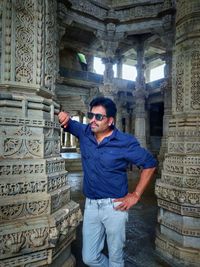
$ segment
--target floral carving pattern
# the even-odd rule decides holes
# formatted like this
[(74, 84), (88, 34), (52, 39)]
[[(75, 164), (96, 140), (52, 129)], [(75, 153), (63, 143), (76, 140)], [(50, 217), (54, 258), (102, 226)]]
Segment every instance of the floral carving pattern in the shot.
[(34, 34), (32, 25), (34, 25), (34, 2), (30, 0), (27, 0), (23, 2), (18, 0), (16, 2), (16, 15), (17, 13), (16, 20), (16, 81), (21, 82), (27, 83), (31, 83), (33, 79), (33, 52), (32, 52), (34, 44)]
[(23, 126), (18, 129), (17, 130), (12, 137), (5, 137), (4, 142), (4, 157), (7, 157), (12, 156), (15, 154), (19, 153), (21, 157), (26, 155), (30, 155), (38, 157), (41, 153), (41, 147), (42, 141), (38, 139), (33, 139), (32, 137), (32, 133), (28, 127), (24, 126)]

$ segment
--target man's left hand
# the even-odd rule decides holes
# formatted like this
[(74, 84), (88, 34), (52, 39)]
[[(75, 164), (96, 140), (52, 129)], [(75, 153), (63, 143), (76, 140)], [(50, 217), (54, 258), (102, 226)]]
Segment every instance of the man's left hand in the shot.
[(114, 208), (117, 210), (122, 210), (120, 211), (128, 210), (138, 202), (140, 198), (134, 191), (133, 193), (129, 193), (124, 197), (113, 200), (113, 202), (123, 202)]

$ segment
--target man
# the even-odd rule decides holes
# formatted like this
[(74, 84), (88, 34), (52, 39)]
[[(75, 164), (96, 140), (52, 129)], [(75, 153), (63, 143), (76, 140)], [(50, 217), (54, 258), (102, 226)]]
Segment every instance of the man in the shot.
[[(62, 127), (67, 131), (79, 138), (84, 175), (83, 186), (83, 191), (86, 197), (83, 225), (83, 245), (82, 254), (84, 263), (91, 267), (124, 267), (123, 250), (125, 242), (125, 226), (127, 219), (127, 211), (138, 202), (141, 196), (148, 184), (155, 170), (156, 162), (150, 153), (139, 145), (138, 141), (131, 135), (121, 132), (115, 128), (114, 123), (117, 110), (115, 104), (110, 98), (99, 97), (92, 100), (90, 104), (90, 110), (87, 114), (89, 121), (88, 125), (82, 124), (71, 119), (68, 113), (60, 112), (58, 116)], [(130, 163), (142, 167), (139, 181), (135, 189), (132, 193), (128, 193), (127, 168)], [(109, 259), (102, 252), (104, 245), (105, 238), (106, 238), (108, 247)]]

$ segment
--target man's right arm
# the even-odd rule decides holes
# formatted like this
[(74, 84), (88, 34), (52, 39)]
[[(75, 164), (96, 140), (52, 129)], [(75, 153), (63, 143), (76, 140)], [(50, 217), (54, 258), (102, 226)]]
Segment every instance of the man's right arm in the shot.
[(58, 118), (61, 125), (62, 128), (63, 126), (64, 131), (68, 132), (73, 135), (79, 138), (80, 136), (83, 132), (86, 126), (83, 124), (77, 121), (71, 119), (70, 114), (67, 112), (66, 112), (63, 111), (58, 114)]

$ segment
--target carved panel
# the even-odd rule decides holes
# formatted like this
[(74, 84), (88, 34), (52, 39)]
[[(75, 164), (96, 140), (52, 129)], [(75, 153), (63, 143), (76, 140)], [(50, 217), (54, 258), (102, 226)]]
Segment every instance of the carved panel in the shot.
[(24, 158), (29, 157), (27, 158), (34, 157), (42, 157), (43, 148), (42, 145), (42, 137), (38, 135), (37, 136), (33, 135), (33, 133), (30, 129), (29, 127), (23, 126), (22, 127), (10, 128), (4, 128), (2, 131), (1, 135), (3, 151), (1, 151), (2, 155), (2, 157), (7, 158)]
[(47, 160), (46, 169), (46, 173), (48, 174), (58, 172), (60, 172), (65, 170), (65, 161), (62, 159), (58, 159), (60, 160)]
[(162, 10), (163, 4), (164, 3), (157, 3), (159, 4), (145, 5), (141, 5), (126, 9), (122, 10), (120, 10), (117, 12), (116, 13), (116, 17), (121, 19), (119, 20), (121, 21), (126, 21), (132, 19), (138, 19), (143, 18), (156, 17), (161, 10)]
[[(4, 65), (3, 63), (1, 67), (2, 71), (2, 74), (1, 79), (5, 81), (10, 81), (11, 79), (11, 42), (12, 44), (11, 37), (11, 33), (12, 15), (12, 1), (10, 0), (6, 1), (5, 0), (3, 4), (2, 2), (2, 7), (4, 7), (4, 11), (2, 14), (2, 28), (4, 23), (5, 23), (5, 33), (2, 37), (2, 40), (4, 40), (4, 42), (2, 42), (2, 49), (1, 51), (4, 56)], [(5, 35), (5, 38), (3, 38), (4, 37)]]
[[(197, 51), (193, 51), (191, 57), (191, 108), (194, 110), (200, 110), (200, 89), (199, 91), (200, 85), (200, 73), (199, 75), (200, 67), (200, 54), (199, 50)], [(200, 46), (200, 43), (199, 44)]]
[(67, 185), (67, 177), (66, 173), (61, 174), (61, 172), (59, 175), (51, 177), (48, 178), (48, 192), (58, 189)]
[(22, 231), (3, 235), (1, 240), (1, 250), (4, 257), (4, 253), (7, 256), (11, 254), (17, 253), (21, 251), (26, 251), (26, 252), (30, 251), (32, 247), (36, 248), (38, 247), (43, 248), (48, 245), (48, 241), (49, 237), (48, 238), (49, 229), (45, 227), (41, 228), (38, 227), (30, 230)]
[(181, 112), (179, 111), (183, 111), (184, 104), (183, 100), (184, 88), (184, 74), (185, 76), (184, 67), (184, 55), (177, 55), (176, 62), (176, 82), (175, 86), (176, 90), (176, 104), (175, 102), (176, 111)]
[(44, 2), (40, 0), (38, 0), (38, 3), (36, 9), (37, 19), (37, 23), (35, 26), (35, 35), (36, 35), (35, 39), (37, 43), (36, 46), (36, 55), (37, 63), (36, 65), (34, 61), (35, 67), (34, 65), (35, 71), (35, 83), (38, 85), (43, 85), (44, 76), (43, 69), (44, 48), (44, 37), (43, 39), (44, 31), (44, 25), (45, 23), (44, 18), (45, 20), (44, 11)]
[[(196, 189), (200, 189), (200, 182), (197, 174), (196, 177), (191, 176), (193, 175), (187, 177), (182, 175), (179, 176), (175, 174), (167, 173), (166, 174), (163, 170), (162, 174), (162, 178), (161, 180), (166, 183), (166, 184), (171, 185), (178, 187), (183, 187)], [(199, 172), (199, 168), (197, 168), (194, 170)], [(193, 169), (192, 167), (191, 169)], [(187, 172), (186, 174), (188, 174)]]
[[(52, 136), (45, 137), (39, 129), (37, 130), (37, 134), (35, 134), (36, 130), (35, 128), (30, 128), (26, 126), (20, 126), (22, 127), (6, 128), (7, 127), (2, 128), (0, 141), (3, 149), (1, 152), (2, 157), (7, 158), (39, 158), (44, 156), (46, 157), (55, 156), (59, 156), (60, 152), (60, 145), (59, 132), (52, 129), (44, 130), (45, 133), (52, 134)], [(44, 147), (42, 146), (44, 142)]]
[(0, 122), (1, 124), (10, 125), (23, 125), (30, 126), (47, 127), (53, 127), (57, 129), (60, 129), (60, 125), (58, 123), (50, 121), (41, 120), (28, 118), (12, 117), (1, 117), (0, 115)]
[(43, 163), (36, 162), (30, 163), (29, 161), (21, 163), (7, 160), (6, 162), (2, 161), (0, 164), (0, 176), (4, 176), (4, 177), (8, 176), (9, 177), (14, 175), (18, 175), (22, 176), (27, 175), (33, 174), (31, 175), (40, 174), (44, 174), (45, 172), (45, 164)]
[(171, 153), (177, 153), (175, 154), (183, 153), (198, 154), (196, 155), (200, 154), (200, 142), (171, 142), (171, 140), (169, 140), (168, 145), (168, 152)]
[(46, 181), (42, 180), (38, 181), (35, 181), (31, 179), (27, 179), (26, 181), (13, 182), (9, 181), (2, 183), (4, 182), (1, 182), (0, 187), (0, 196), (14, 196), (22, 194), (37, 193), (41, 193), (47, 191), (47, 185)]
[(171, 261), (173, 257), (173, 265), (177, 263), (177, 265), (180, 265), (180, 261), (183, 262), (183, 261), (189, 263), (188, 266), (192, 266), (196, 267), (199, 265), (200, 257), (200, 253), (196, 250), (192, 249), (188, 247), (187, 248), (180, 246), (179, 245), (177, 242), (172, 242), (174, 241), (170, 240), (163, 235), (159, 233), (158, 232), (156, 239), (155, 243), (156, 243), (157, 250), (163, 254), (166, 258), (168, 256)]
[(16, 3), (16, 18), (15, 22), (16, 40), (15, 38), (16, 44), (16, 49), (15, 53), (16, 57), (16, 67), (15, 65), (16, 71), (15, 78), (17, 82), (30, 83), (33, 81), (33, 61), (34, 53), (33, 55), (34, 37), (34, 30), (33, 32), (34, 26), (33, 28), (35, 18), (34, 13), (34, 3), (32, 0), (28, 0), (24, 2), (19, 0), (17, 0)]
[(57, 190), (51, 194), (51, 210), (52, 214), (54, 212), (63, 206), (70, 201), (70, 186), (66, 185), (66, 186), (61, 188)]
[(164, 218), (162, 216), (158, 221), (160, 224), (184, 236), (196, 237), (200, 237), (200, 230), (198, 229), (192, 228), (185, 226), (184, 227), (184, 223), (182, 224), (178, 222), (173, 222), (175, 221), (170, 222)]
[[(48, 200), (41, 200), (29, 202), (24, 202), (15, 200), (15, 204), (8, 204), (8, 202), (5, 204), (2, 203), (0, 207), (0, 220), (9, 220), (21, 218), (26, 217), (33, 217), (35, 216), (48, 214), (49, 212), (50, 207), (49, 206), (50, 204)], [(39, 195), (38, 198), (39, 200)]]
[(160, 182), (158, 182), (155, 190), (157, 197), (166, 200), (171, 201), (177, 203), (181, 203), (185, 205), (187, 204), (190, 205), (199, 205), (200, 203), (200, 195), (198, 190), (190, 189), (185, 190), (185, 188), (181, 188), (175, 187), (169, 185), (165, 185)]
[(57, 2), (54, 0), (50, 0), (46, 3), (45, 8), (46, 8), (45, 13), (45, 30), (46, 34), (45, 45), (45, 75), (44, 79), (45, 87), (49, 90), (53, 92), (54, 92), (55, 88), (56, 67), (56, 43), (57, 35), (54, 33), (58, 32), (56, 30), (56, 14), (57, 6), (56, 8)]
[(0, 233), (0, 250), (1, 252), (0, 257), (1, 259), (9, 257), (18, 254), (18, 256), (23, 253), (25, 257), (26, 253), (34, 252), (36, 250), (40, 250), (44, 249), (50, 245), (50, 248), (53, 248), (59, 240), (61, 235), (69, 236), (72, 231), (76, 228), (80, 221), (82, 217), (80, 210), (78, 205), (73, 202), (69, 202), (65, 207), (65, 209), (58, 210), (52, 217), (35, 220), (35, 219), (29, 221), (29, 227), (24, 227), (24, 223), (17, 223), (13, 228), (10, 221), (6, 226), (1, 226)]
[(107, 10), (99, 7), (93, 4), (88, 1), (80, 0), (72, 0), (71, 2), (73, 6), (73, 9), (79, 10), (81, 12), (85, 11), (84, 12), (99, 18), (100, 19), (101, 19), (106, 16), (107, 12)]
[(194, 12), (200, 11), (199, 8), (199, 6), (197, 2), (196, 3), (196, 4), (190, 1), (184, 0), (178, 0), (177, 2), (176, 0), (177, 6), (176, 20), (177, 24), (183, 17), (184, 19), (184, 20), (182, 20), (183, 22), (186, 18), (190, 17), (188, 15), (193, 13)]
[[(2, 40), (2, 20), (3, 6), (3, 0), (0, 0), (0, 40)], [(2, 42), (0, 42), (0, 51), (2, 51), (2, 46)], [(0, 54), (0, 62), (2, 62), (2, 52)], [(2, 78), (2, 74), (0, 70), (0, 82)]]
[(38, 263), (41, 261), (41, 262), (45, 262), (47, 265), (51, 260), (52, 253), (51, 250), (47, 249), (46, 250), (42, 250), (37, 252), (33, 252), (28, 254), (24, 254), (23, 256), (20, 256), (12, 258), (5, 259), (1, 261), (2, 263), (2, 267), (10, 267), (25, 266), (28, 264), (33, 263), (33, 264), (35, 263), (39, 265)]
[(162, 208), (173, 212), (179, 214), (183, 215), (188, 216), (200, 217), (200, 207), (189, 206), (181, 204), (170, 202), (169, 202), (167, 198), (167, 200), (161, 199), (159, 197), (158, 202), (158, 206)]

